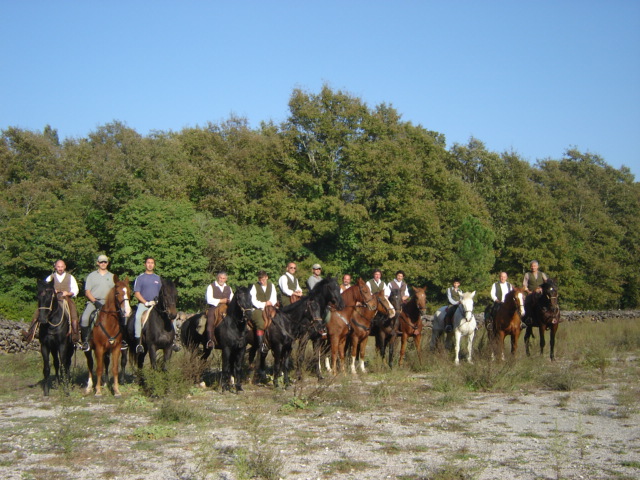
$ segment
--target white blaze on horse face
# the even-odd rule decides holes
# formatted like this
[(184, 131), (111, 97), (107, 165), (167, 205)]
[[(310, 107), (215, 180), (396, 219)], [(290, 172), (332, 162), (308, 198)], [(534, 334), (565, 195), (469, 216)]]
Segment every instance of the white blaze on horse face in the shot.
[(123, 288), (123, 296), (124, 302), (125, 318), (128, 318), (131, 314), (131, 309), (127, 292), (127, 288)]
[(518, 297), (520, 315), (523, 316), (524, 316), (525, 312), (524, 300), (524, 296), (522, 292), (518, 292), (520, 293), (517, 293), (517, 299)]

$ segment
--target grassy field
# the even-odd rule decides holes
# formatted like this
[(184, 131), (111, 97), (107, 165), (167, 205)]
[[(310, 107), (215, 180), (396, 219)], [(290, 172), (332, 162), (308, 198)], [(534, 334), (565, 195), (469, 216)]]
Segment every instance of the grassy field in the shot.
[[(640, 320), (617, 320), (604, 323), (578, 322), (560, 324), (555, 363), (537, 354), (527, 359), (522, 342), (515, 360), (491, 362), (484, 333), (480, 331), (475, 344), (474, 363), (454, 367), (450, 351), (424, 352), (420, 363), (414, 350), (410, 350), (406, 367), (390, 369), (369, 350), (368, 374), (343, 374), (318, 382), (310, 372), (287, 390), (248, 384), (243, 394), (221, 394), (217, 385), (218, 355), (204, 366), (184, 352), (175, 355), (167, 373), (144, 370), (131, 375), (122, 389), (123, 397), (85, 395), (80, 385), (87, 379), (84, 355), (75, 356), (70, 385), (58, 385), (47, 400), (41, 395), (41, 359), (37, 354), (0, 356), (0, 474), (5, 478), (38, 479), (89, 478), (166, 479), (397, 478), (408, 480), (437, 480), (503, 478), (637, 478), (640, 471), (640, 432), (637, 427), (640, 410)], [(517, 458), (501, 458), (505, 435), (515, 439)], [(533, 468), (542, 454), (530, 449), (542, 447), (545, 467)], [(527, 418), (527, 411), (536, 408), (536, 417)], [(202, 374), (208, 386), (197, 386)]]

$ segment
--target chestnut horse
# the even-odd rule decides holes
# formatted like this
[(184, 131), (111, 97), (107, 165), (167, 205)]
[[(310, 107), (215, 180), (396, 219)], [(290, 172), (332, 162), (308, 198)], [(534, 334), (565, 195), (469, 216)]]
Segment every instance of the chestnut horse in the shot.
[(398, 331), (398, 317), (402, 309), (402, 296), (399, 290), (392, 290), (389, 297), (389, 301), (395, 312), (395, 316), (389, 317), (382, 315), (376, 315), (373, 320), (370, 335), (375, 336), (376, 350), (380, 355), (384, 359), (388, 347), (388, 366), (392, 368), (395, 342)]
[(365, 281), (360, 277), (356, 284), (347, 289), (341, 294), (345, 308), (341, 310), (333, 310), (329, 321), (327, 325), (327, 333), (329, 338), (331, 350), (331, 367), (327, 369), (337, 375), (337, 360), (339, 354), (341, 363), (341, 371), (345, 371), (345, 365), (344, 361), (345, 353), (345, 347), (348, 336), (352, 328), (351, 323), (351, 319), (356, 309), (357, 303), (366, 304), (367, 308), (373, 312), (376, 310), (376, 301)]
[(486, 318), (485, 325), (490, 342), (492, 345), (492, 359), (495, 355), (500, 354), (500, 358), (504, 361), (504, 341), (506, 336), (511, 336), (511, 353), (514, 358), (516, 354), (518, 341), (521, 330), (521, 319), (525, 312), (525, 295), (526, 291), (522, 288), (515, 288), (506, 294), (502, 303), (493, 318)]
[(359, 358), (360, 369), (362, 373), (366, 373), (364, 360), (365, 356), (367, 342), (370, 334), (373, 318), (379, 313), (390, 319), (394, 318), (396, 313), (394, 308), (386, 297), (383, 291), (379, 291), (374, 296), (376, 303), (376, 308), (373, 310), (368, 306), (356, 306), (353, 314), (350, 319), (351, 327), (351, 332), (349, 337), (349, 341), (351, 348), (351, 372), (356, 375), (356, 362)]
[(555, 338), (560, 320), (560, 312), (558, 304), (558, 293), (556, 281), (553, 279), (549, 279), (541, 285), (542, 290), (541, 294), (532, 293), (527, 296), (527, 305), (532, 298), (531, 305), (526, 312), (532, 320), (531, 326), (527, 326), (524, 340), (525, 340), (526, 353), (530, 356), (530, 350), (529, 341), (533, 334), (533, 326), (539, 327), (540, 343), (540, 354), (543, 354), (545, 343), (545, 333), (547, 329), (550, 331), (550, 359), (554, 361)]
[(93, 359), (91, 351), (85, 352), (89, 376), (85, 393), (89, 394), (92, 390), (94, 383), (96, 387), (95, 396), (102, 396), (102, 383), (105, 364), (110, 364), (107, 355), (111, 356), (113, 391), (115, 397), (121, 396), (119, 389), (119, 369), (121, 350), (121, 344), (123, 337), (123, 330), (121, 326), (120, 318), (126, 319), (131, 315), (131, 309), (129, 301), (131, 294), (128, 277), (120, 281), (117, 275), (113, 275), (115, 286), (111, 289), (106, 298), (105, 303), (99, 311), (91, 333), (90, 344), (96, 359), (96, 373), (94, 378), (93, 371)]
[(407, 344), (409, 337), (413, 338), (419, 361), (421, 364), (421, 358), (420, 349), (423, 323), (422, 319), (426, 314), (426, 287), (413, 287), (414, 293), (404, 306), (399, 315), (398, 328), (398, 332), (401, 336), (401, 345), (399, 359), (399, 365), (402, 366), (403, 364)]

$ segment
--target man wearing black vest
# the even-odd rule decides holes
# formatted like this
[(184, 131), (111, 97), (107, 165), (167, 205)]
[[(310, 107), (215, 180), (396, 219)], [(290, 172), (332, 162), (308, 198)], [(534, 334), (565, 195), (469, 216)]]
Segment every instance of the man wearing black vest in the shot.
[(447, 289), (447, 297), (450, 304), (446, 312), (444, 321), (445, 325), (445, 332), (449, 333), (453, 331), (453, 317), (456, 309), (460, 302), (463, 292), (460, 288), (460, 280), (457, 278), (455, 278), (452, 286)]
[(511, 284), (507, 281), (508, 277), (507, 272), (501, 272), (499, 276), (499, 282), (495, 282), (492, 286), (491, 290), (490, 295), (494, 303), (491, 308), (490, 314), (489, 314), (491, 318), (494, 318), (500, 306), (504, 301), (506, 294), (510, 292), (513, 288)]
[(293, 295), (293, 301), (295, 301), (303, 295), (298, 280), (295, 276), (297, 268), (296, 264), (294, 262), (290, 262), (287, 266), (286, 272), (280, 277), (278, 283), (281, 293), (281, 304), (283, 307), (291, 304)]
[(530, 263), (530, 271), (525, 273), (523, 280), (523, 288), (529, 293), (525, 299), (525, 314), (522, 319), (522, 323), (526, 326), (532, 326), (532, 320), (529, 314), (533, 311), (542, 293), (542, 284), (548, 280), (547, 275), (539, 270), (539, 264), (537, 260), (532, 260)]
[(207, 348), (214, 348), (215, 344), (215, 338), (214, 331), (216, 326), (215, 324), (216, 310), (219, 305), (227, 305), (233, 297), (232, 289), (226, 284), (227, 278), (227, 273), (223, 271), (218, 272), (216, 281), (212, 282), (207, 288), (206, 295), (206, 300), (208, 305), (206, 330), (207, 342)]
[(391, 281), (388, 285), (389, 289), (391, 293), (398, 292), (401, 297), (403, 305), (410, 297), (408, 287), (404, 279), (405, 274), (402, 270), (398, 270), (395, 275), (395, 279)]
[(276, 288), (268, 279), (268, 274), (263, 270), (258, 273), (258, 282), (251, 286), (250, 294), (254, 308), (252, 315), (252, 320), (260, 353), (266, 353), (266, 346), (264, 343), (264, 320), (261, 313), (266, 306), (274, 306), (277, 302), (277, 295)]

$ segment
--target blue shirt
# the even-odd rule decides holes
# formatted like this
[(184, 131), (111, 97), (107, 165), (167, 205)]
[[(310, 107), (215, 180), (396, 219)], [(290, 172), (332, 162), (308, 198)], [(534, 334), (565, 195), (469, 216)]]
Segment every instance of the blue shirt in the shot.
[(134, 285), (134, 292), (139, 292), (146, 301), (150, 301), (155, 299), (159, 294), (161, 287), (161, 280), (159, 276), (155, 274), (151, 274), (143, 273), (136, 278)]

